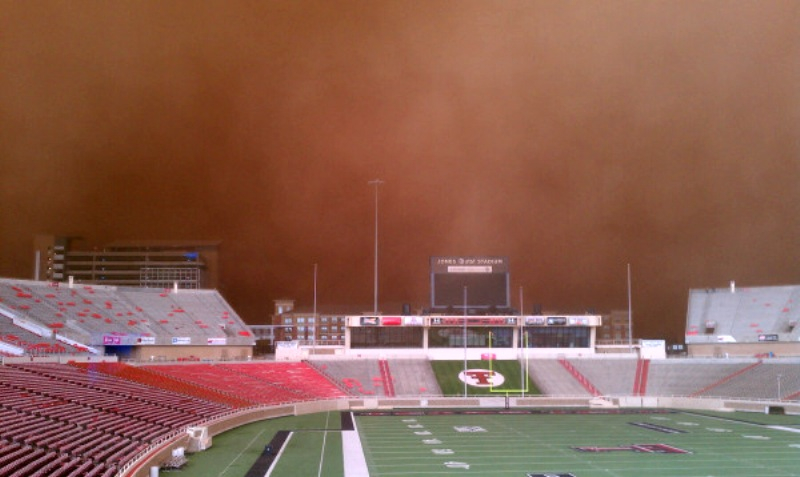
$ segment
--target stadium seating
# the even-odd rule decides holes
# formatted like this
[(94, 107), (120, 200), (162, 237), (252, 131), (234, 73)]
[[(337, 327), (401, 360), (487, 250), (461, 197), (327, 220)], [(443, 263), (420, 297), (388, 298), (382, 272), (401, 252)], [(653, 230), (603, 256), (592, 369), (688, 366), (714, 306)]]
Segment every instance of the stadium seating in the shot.
[(353, 396), (386, 396), (378, 360), (372, 359), (344, 360), (336, 360), (314, 359), (314, 364), (349, 394)]
[(582, 384), (577, 380), (555, 359), (537, 359), (535, 360), (529, 360), (529, 374), (540, 390), (545, 394), (556, 396), (588, 396), (590, 394)]
[(800, 319), (800, 286), (776, 286), (770, 287), (707, 289), (690, 290), (686, 334), (687, 343), (712, 343), (720, 341), (725, 342), (758, 342), (764, 340), (766, 335), (772, 335), (780, 341), (796, 341), (800, 335), (800, 329), (796, 325)]
[[(0, 366), (0, 475), (27, 477), (32, 475), (83, 477), (87, 475), (110, 476), (154, 442), (175, 431), (225, 414), (234, 409), (259, 404), (279, 404), (347, 396), (379, 396), (389, 375), (398, 396), (434, 394), (429, 380), (435, 381), (428, 360), (396, 359), (387, 362), (388, 374), (381, 376), (379, 359), (314, 360), (314, 368), (307, 363), (273, 363), (177, 364), (134, 367), (122, 363), (16, 364)], [(760, 399), (798, 399), (797, 392), (800, 381), (800, 361), (777, 361), (700, 359), (652, 360), (645, 394), (651, 396), (676, 395), (718, 396)], [(596, 359), (569, 359), (575, 370), (605, 394), (630, 395), (636, 374), (643, 372), (636, 360)], [(548, 394), (589, 396), (588, 392), (558, 359), (530, 359), (531, 375), (539, 388)], [(336, 387), (323, 373), (337, 379), (343, 388)]]
[(73, 363), (71, 365), (92, 371), (99, 372), (146, 385), (175, 392), (211, 402), (216, 402), (236, 408), (251, 407), (254, 403), (233, 395), (222, 393), (188, 381), (183, 378), (179, 379), (156, 372), (160, 367), (152, 367), (153, 371), (140, 367), (136, 367), (116, 362), (103, 362), (99, 363)]
[(226, 363), (218, 366), (237, 374), (255, 378), (270, 384), (299, 392), (311, 399), (325, 399), (345, 397), (345, 393), (312, 367), (305, 363)]
[(184, 379), (216, 391), (235, 395), (254, 403), (265, 404), (278, 404), (345, 396), (339, 389), (305, 363), (253, 363), (251, 364), (226, 364), (222, 365), (200, 364), (168, 365), (153, 365), (143, 366), (146, 370), (179, 379)]
[(428, 361), (423, 359), (393, 359), (388, 361), (394, 382), (394, 393), (398, 396), (434, 396), (441, 395), (441, 390), (434, 374)]
[(680, 360), (655, 360), (651, 362), (648, 380), (647, 394), (655, 396), (668, 396), (672, 395), (689, 396), (708, 387), (724, 378), (753, 364), (754, 360), (726, 360), (722, 361), (711, 359), (684, 359)]
[(726, 397), (740, 397), (745, 396), (755, 399), (786, 399), (794, 392), (800, 389), (800, 377), (797, 370), (800, 363), (757, 362), (727, 377), (714, 385), (700, 391), (696, 395), (703, 396)]
[(91, 285), (84, 285), (72, 287), (35, 281), (0, 279), (0, 318), (6, 322), (13, 322), (12, 317), (25, 320), (43, 330), (38, 340), (25, 340), (24, 347), (31, 354), (78, 353), (86, 351), (85, 347), (76, 349), (47, 335), (54, 332), (59, 336), (90, 346), (100, 346), (104, 335), (119, 337), (120, 344), (134, 344), (139, 337), (151, 337), (155, 344), (170, 344), (173, 336), (189, 337), (192, 343), (206, 344), (211, 340), (223, 341), (229, 345), (252, 345), (254, 341), (247, 326), (217, 292), (212, 290), (182, 290), (178, 293), (162, 290)]
[(629, 395), (633, 394), (635, 376), (636, 374), (637, 360), (633, 359), (570, 359), (569, 363), (604, 395)]

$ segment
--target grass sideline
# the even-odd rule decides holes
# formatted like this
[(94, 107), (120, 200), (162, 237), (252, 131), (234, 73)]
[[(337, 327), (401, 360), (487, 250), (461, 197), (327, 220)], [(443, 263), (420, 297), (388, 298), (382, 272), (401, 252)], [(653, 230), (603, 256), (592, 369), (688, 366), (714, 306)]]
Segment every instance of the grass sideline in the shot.
[(165, 475), (200, 477), (244, 477), (263, 451), (265, 446), (278, 431), (285, 430), (295, 431), (275, 465), (270, 477), (293, 477), (304, 476), (341, 477), (343, 472), (342, 440), (340, 430), (340, 413), (338, 411), (298, 416), (281, 417), (253, 423), (237, 428), (214, 437), (210, 448), (205, 451), (189, 455), (187, 464), (181, 470), (164, 472)]

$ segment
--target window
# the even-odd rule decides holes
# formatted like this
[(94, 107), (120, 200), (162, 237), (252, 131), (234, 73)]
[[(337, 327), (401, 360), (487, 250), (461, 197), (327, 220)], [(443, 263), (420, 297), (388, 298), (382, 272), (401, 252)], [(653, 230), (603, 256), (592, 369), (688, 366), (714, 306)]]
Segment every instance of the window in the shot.
[(299, 323), (305, 323), (305, 318), (303, 317), (297, 317), (296, 322)]
[[(527, 347), (532, 348), (589, 348), (589, 343), (590, 329), (587, 327), (562, 327), (525, 327), (524, 331), (521, 337), (524, 338), (527, 334)], [(524, 341), (520, 346), (525, 346)]]
[[(417, 327), (397, 328), (389, 327), (360, 327), (351, 329), (351, 348), (418, 348), (422, 346), (423, 342), (423, 327)], [(345, 339), (342, 335), (338, 339)]]
[[(485, 347), (508, 348), (512, 347), (513, 339), (513, 328), (507, 327), (493, 327), (489, 328), (481, 327), (474, 327), (472, 328), (467, 328), (466, 339), (467, 347)], [(434, 348), (464, 348), (464, 327), (431, 327), (429, 333), (429, 347)]]

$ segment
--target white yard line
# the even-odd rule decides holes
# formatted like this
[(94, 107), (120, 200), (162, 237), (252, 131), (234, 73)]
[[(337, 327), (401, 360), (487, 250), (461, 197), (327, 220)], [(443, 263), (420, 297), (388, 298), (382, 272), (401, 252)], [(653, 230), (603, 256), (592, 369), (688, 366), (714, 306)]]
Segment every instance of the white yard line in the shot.
[(318, 477), (322, 476), (322, 470), (323, 468), (325, 451), (328, 432), (328, 427), (330, 415), (330, 411), (328, 411), (324, 428), (326, 429), (324, 432), (319, 464), (318, 473)]
[(272, 461), (270, 467), (264, 477), (270, 477), (271, 474), (276, 465), (285, 449), (287, 448), (290, 441), (294, 433), (295, 432), (290, 432), (287, 438), (281, 447), (281, 449)]
[(766, 427), (772, 429), (790, 432), (796, 433), (800, 433), (800, 429), (796, 428), (792, 428), (783, 426), (772, 425), (768, 425), (764, 427)]
[(255, 441), (260, 438), (260, 436), (265, 432), (262, 430), (254, 436), (248, 444), (223, 470), (219, 475), (221, 476), (225, 474), (228, 470), (243, 454), (246, 450), (250, 448)]

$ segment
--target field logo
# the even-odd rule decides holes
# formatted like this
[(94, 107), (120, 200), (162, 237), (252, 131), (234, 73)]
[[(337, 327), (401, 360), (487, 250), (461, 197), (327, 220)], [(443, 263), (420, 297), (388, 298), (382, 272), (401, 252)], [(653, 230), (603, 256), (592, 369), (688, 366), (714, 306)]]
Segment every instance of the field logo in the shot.
[(575, 451), (585, 452), (600, 453), (622, 451), (630, 451), (640, 453), (673, 454), (691, 454), (691, 451), (686, 450), (662, 443), (658, 443), (656, 444), (633, 444), (629, 446), (606, 447), (590, 446), (572, 447)]
[(485, 388), (492, 387), (499, 387), (504, 383), (505, 379), (503, 375), (496, 371), (485, 369), (468, 369), (465, 371), (461, 371), (458, 376), (459, 380), (469, 385), (476, 387), (481, 387)]

